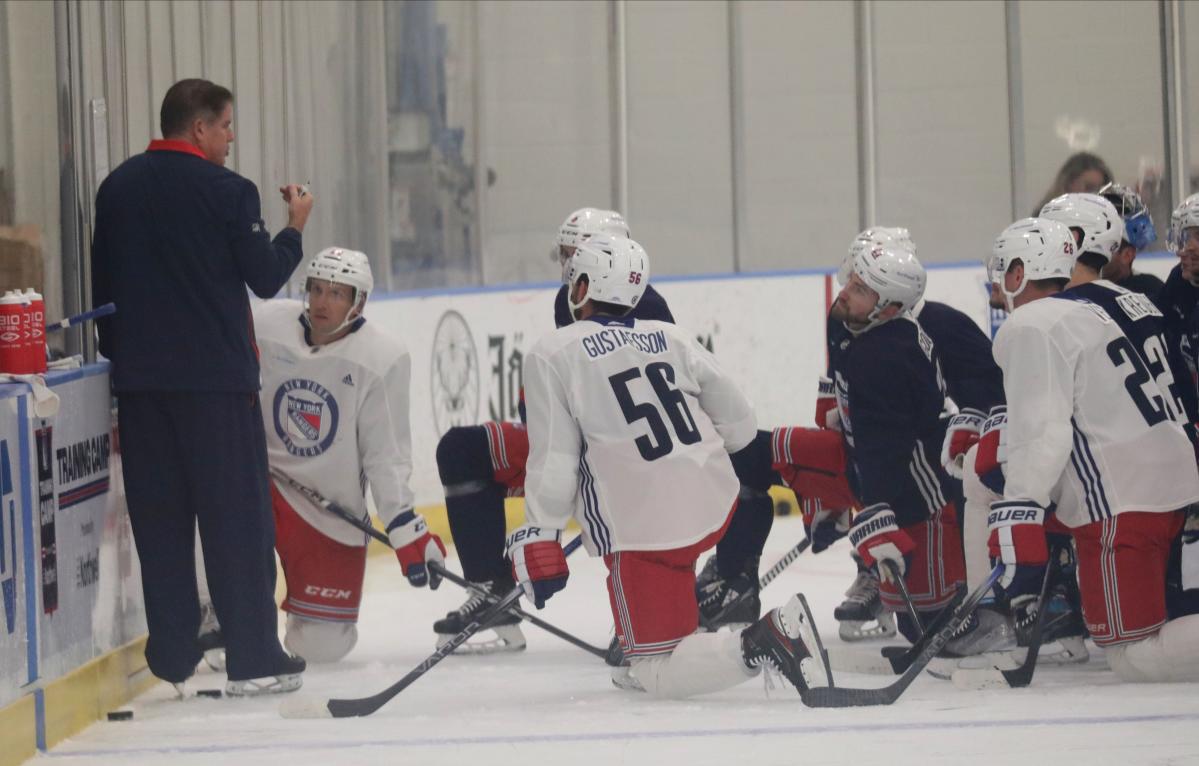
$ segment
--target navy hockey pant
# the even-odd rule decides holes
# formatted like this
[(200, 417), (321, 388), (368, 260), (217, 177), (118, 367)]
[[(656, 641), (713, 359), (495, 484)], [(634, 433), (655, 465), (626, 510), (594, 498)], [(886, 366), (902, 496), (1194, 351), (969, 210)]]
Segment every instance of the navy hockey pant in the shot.
[(275, 585), (274, 525), (270, 501), (264, 428), (258, 396), (254, 393), (158, 392), (118, 393), (119, 438), (127, 503), (140, 565), (149, 637), (145, 655), (153, 675), (173, 683), (190, 677), (202, 655), (196, 641), (200, 618), (196, 581), (194, 534), (198, 522), (211, 596), (225, 638), (228, 678), (237, 680), (277, 674), (285, 655), (277, 637), (277, 612), (273, 597)]

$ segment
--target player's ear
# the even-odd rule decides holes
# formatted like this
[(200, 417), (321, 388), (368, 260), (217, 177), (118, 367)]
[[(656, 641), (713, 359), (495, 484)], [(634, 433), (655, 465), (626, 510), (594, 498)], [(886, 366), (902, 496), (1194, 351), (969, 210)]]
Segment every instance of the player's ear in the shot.
[(583, 274), (575, 283), (572, 288), (573, 292), (571, 297), (574, 304), (579, 305), (583, 303), (587, 296), (589, 286), (587, 277)]

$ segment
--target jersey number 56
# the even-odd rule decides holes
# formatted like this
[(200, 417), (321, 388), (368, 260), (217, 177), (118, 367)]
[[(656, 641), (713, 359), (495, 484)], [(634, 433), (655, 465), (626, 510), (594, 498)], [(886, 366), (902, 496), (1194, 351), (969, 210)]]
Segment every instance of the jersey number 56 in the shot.
[(672, 452), (674, 445), (670, 432), (663, 417), (663, 412), (673, 428), (675, 438), (684, 445), (694, 444), (701, 440), (701, 435), (689, 410), (683, 393), (672, 385), (675, 380), (675, 371), (669, 363), (656, 362), (646, 365), (644, 375), (652, 387), (659, 402), (635, 402), (628, 386), (630, 381), (643, 377), (642, 369), (634, 367), (610, 376), (609, 381), (626, 420), (630, 425), (644, 419), (649, 426), (650, 434), (636, 437), (635, 443), (641, 456), (647, 461), (656, 460)]

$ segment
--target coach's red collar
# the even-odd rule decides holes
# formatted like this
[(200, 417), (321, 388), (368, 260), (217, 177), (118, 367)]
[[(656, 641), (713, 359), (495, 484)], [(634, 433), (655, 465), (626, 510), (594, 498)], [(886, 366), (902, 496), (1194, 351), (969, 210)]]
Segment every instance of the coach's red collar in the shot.
[(203, 152), (197, 147), (187, 141), (164, 139), (156, 139), (151, 141), (146, 151), (169, 151), (180, 152), (194, 155), (202, 159), (207, 159)]

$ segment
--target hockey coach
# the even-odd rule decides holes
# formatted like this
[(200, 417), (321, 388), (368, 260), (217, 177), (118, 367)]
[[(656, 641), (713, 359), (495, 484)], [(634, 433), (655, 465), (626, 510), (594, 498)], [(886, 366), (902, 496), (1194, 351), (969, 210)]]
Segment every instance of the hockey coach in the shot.
[(114, 301), (118, 313), (98, 323), (101, 353), (111, 361), (127, 502), (140, 564), (149, 636), (145, 654), (153, 675), (178, 685), (191, 676), (202, 654), (196, 640), (200, 617), (194, 566), (194, 531), (198, 523), (212, 598), (225, 634), (229, 683), (254, 679), (289, 680), (280, 690), (298, 687), (304, 662), (286, 655), (277, 638), (274, 538), (263, 425), (258, 396), (259, 372), (247, 287), (263, 299), (275, 295), (302, 259), (302, 233), (314, 198), (297, 184), (279, 189), (288, 208), (288, 225), (272, 241), (264, 225), (256, 184), (224, 167), (233, 138), (233, 93), (201, 78), (177, 81), (165, 95), (159, 112), (163, 140), (152, 140), (146, 151), (127, 159), (102, 182), (97, 195), (92, 260), (93, 297), (97, 304)]

